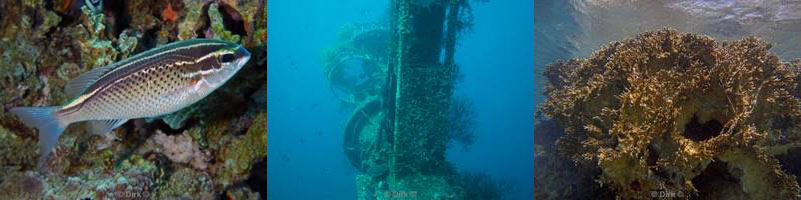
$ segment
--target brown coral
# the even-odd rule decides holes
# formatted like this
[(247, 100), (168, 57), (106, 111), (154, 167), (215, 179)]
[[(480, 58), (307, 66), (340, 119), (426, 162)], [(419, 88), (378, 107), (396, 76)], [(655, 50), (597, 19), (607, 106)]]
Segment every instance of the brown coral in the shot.
[(769, 51), (771, 46), (754, 37), (732, 42), (718, 42), (709, 37), (666, 29), (654, 32), (646, 32), (634, 38), (612, 43), (597, 51), (589, 58), (549, 64), (544, 73), (548, 81), (546, 88), (547, 99), (539, 109), (548, 117), (557, 121), (566, 133), (558, 141), (558, 150), (581, 164), (599, 167), (601, 171), (599, 179), (604, 185), (613, 189), (617, 195), (627, 197), (651, 197), (664, 191), (675, 196), (728, 199), (743, 196), (756, 199), (792, 199), (799, 195), (799, 185), (793, 178), (781, 169), (779, 163), (773, 156), (782, 152), (775, 149), (787, 148), (798, 142), (801, 116), (795, 83), (797, 65), (781, 62), (779, 58)]

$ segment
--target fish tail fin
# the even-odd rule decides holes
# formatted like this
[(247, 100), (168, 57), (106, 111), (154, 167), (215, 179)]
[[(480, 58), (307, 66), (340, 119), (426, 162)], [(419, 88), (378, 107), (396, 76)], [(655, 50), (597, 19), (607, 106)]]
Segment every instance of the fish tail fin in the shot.
[(34, 127), (39, 130), (40, 159), (38, 165), (41, 166), (50, 152), (54, 148), (59, 137), (69, 124), (60, 119), (55, 113), (59, 108), (54, 106), (52, 107), (17, 107), (10, 109), (10, 112), (19, 117), (24, 124), (30, 127)]

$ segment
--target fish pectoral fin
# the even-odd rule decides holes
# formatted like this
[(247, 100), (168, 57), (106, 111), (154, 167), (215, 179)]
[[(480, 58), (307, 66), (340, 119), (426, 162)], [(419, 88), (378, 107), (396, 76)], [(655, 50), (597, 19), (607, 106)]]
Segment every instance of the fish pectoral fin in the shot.
[(165, 115), (160, 115), (162, 116), (150, 117), (144, 118), (145, 122), (147, 123), (151, 123), (162, 118)]
[(88, 88), (100, 79), (106, 74), (114, 69), (118, 67), (118, 65), (113, 64), (93, 69), (85, 73), (80, 75), (76, 78), (67, 82), (65, 86), (65, 94), (70, 98), (74, 98), (85, 92), (86, 89)]
[(99, 120), (91, 121), (89, 122), (90, 126), (90, 130), (92, 134), (98, 135), (102, 135), (109, 132), (123, 124), (129, 120), (127, 119), (114, 119), (112, 120)]

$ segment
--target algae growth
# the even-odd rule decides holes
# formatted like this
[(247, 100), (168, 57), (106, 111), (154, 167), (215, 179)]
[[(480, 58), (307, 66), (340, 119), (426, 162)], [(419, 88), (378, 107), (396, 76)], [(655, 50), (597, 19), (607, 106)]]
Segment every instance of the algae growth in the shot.
[(543, 74), (547, 80), (545, 94), (549, 98), (539, 107), (542, 115), (536, 130), (538, 164), (535, 170), (536, 199), (595, 198), (610, 198), (614, 196), (633, 198), (765, 199), (795, 199), (801, 191), (796, 177), (798, 170), (792, 170), (793, 161), (776, 159), (789, 156), (801, 145), (801, 93), (798, 86), (800, 63), (782, 61), (770, 51), (771, 45), (753, 37), (735, 41), (721, 42), (707, 36), (666, 29), (640, 34), (634, 38), (612, 42), (586, 58), (555, 62), (547, 66)]
[[(266, 155), (265, 94), (257, 91), (265, 86), (266, 72), (266, 0), (214, 1), (210, 0), (124, 1), (26, 1), (0, 1), (0, 92), (0, 141), (0, 199), (213, 199), (223, 197), (237, 199), (265, 199), (264, 189), (266, 168), (262, 163)], [(61, 137), (44, 170), (34, 169), (38, 157), (37, 130), (26, 127), (15, 117), (7, 113), (10, 108), (23, 105), (32, 106), (60, 105), (68, 101), (63, 89), (66, 82), (91, 69), (110, 64), (143, 51), (171, 42), (192, 38), (215, 38), (240, 43), (252, 53), (252, 59), (238, 74), (204, 100), (173, 114), (150, 120), (139, 119), (131, 121), (111, 133), (119, 140), (91, 135), (81, 123), (70, 126)]]
[(466, 174), (462, 176), (446, 159), (446, 150), (451, 142), (461, 142), (466, 150), (474, 141), (473, 128), (476, 118), (472, 103), (464, 97), (454, 97), (454, 85), (459, 81), (460, 73), (453, 57), (458, 34), (471, 24), (472, 17), (468, 1), (427, 1), (397, 0), (391, 2), (389, 23), (355, 24), (343, 27), (338, 42), (324, 53), (322, 60), (323, 71), (333, 94), (339, 99), (344, 107), (353, 109), (345, 129), (343, 149), (352, 166), (360, 172), (356, 177), (357, 199), (500, 199), (505, 188), (500, 187), (486, 175)]

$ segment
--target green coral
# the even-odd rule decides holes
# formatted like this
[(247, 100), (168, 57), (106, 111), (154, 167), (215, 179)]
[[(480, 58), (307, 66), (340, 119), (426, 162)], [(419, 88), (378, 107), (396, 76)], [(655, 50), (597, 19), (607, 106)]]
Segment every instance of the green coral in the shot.
[[(557, 153), (566, 156), (582, 166), (599, 169), (598, 181), (620, 196), (647, 198), (655, 191), (672, 191), (682, 195), (703, 198), (734, 198), (739, 193), (758, 199), (781, 199), (796, 198), (801, 191), (793, 176), (785, 172), (769, 149), (801, 142), (801, 110), (799, 97), (793, 94), (798, 84), (795, 80), (800, 66), (783, 62), (770, 51), (771, 45), (753, 37), (731, 42), (719, 42), (707, 36), (666, 30), (642, 33), (635, 38), (610, 43), (587, 58), (554, 63), (547, 66), (544, 74), (548, 80), (545, 91), (548, 97), (539, 110), (557, 123), (565, 133), (558, 141)], [(717, 184), (735, 179), (732, 184)], [(721, 190), (736, 191), (731, 193), (720, 193)], [(557, 199), (566, 197), (550, 196)], [(540, 176), (539, 180), (549, 180)]]
[(200, 172), (190, 168), (181, 168), (171, 174), (169, 179), (166, 183), (162, 184), (158, 187), (158, 194), (157, 199), (173, 199), (190, 198), (194, 197), (202, 199), (214, 199), (214, 188), (210, 176), (206, 173)]
[(225, 193), (229, 200), (230, 199), (253, 200), (259, 200), (263, 199), (259, 196), (259, 193), (255, 192), (248, 187), (240, 186), (241, 187), (236, 187), (232, 189), (226, 191)]
[(247, 32), (246, 36), (241, 40), (243, 45), (248, 48), (257, 48), (260, 46), (266, 47), (267, 28), (266, 21), (266, 1), (263, 0), (259, 1), (222, 1), (225, 5), (233, 7), (239, 14), (244, 24), (245, 31)]
[(36, 163), (32, 162), (38, 158), (37, 150), (37, 140), (29, 137), (21, 137), (5, 128), (0, 125), (0, 142), (0, 152), (0, 163), (7, 165), (12, 165), (32, 167)]
[(36, 11), (38, 15), (43, 16), (42, 22), (35, 30), (34, 34), (34, 38), (42, 38), (46, 37), (45, 34), (54, 27), (61, 21), (61, 17), (57, 14), (54, 12), (47, 10), (39, 9)]
[(96, 12), (84, 6), (81, 9), (86, 19), (80, 26), (83, 28), (74, 29), (75, 38), (79, 38), (78, 34), (85, 38), (79, 41), (77, 45), (81, 47), (82, 66), (98, 67), (107, 65), (113, 63), (116, 59), (119, 53), (114, 47), (111, 40), (102, 39), (106, 37), (106, 27), (103, 22), (106, 16), (101, 12)]
[(176, 37), (181, 40), (189, 39), (197, 37), (196, 31), (202, 27), (203, 21), (201, 20), (203, 16), (203, 8), (205, 5), (205, 1), (187, 0), (181, 0), (185, 7), (185, 16), (183, 20), (178, 25), (179, 32)]
[(239, 35), (234, 34), (224, 28), (223, 23), (223, 19), (219, 10), (219, 3), (212, 3), (208, 10), (208, 14), (210, 18), (211, 24), (211, 30), (214, 34), (214, 38), (239, 43), (241, 39)]
[(218, 162), (223, 163), (219, 172), (220, 175), (217, 181), (225, 187), (229, 185), (245, 179), (249, 173), (253, 164), (265, 158), (267, 148), (266, 143), (267, 139), (266, 130), (266, 113), (261, 113), (256, 116), (246, 134), (235, 139), (229, 143), (217, 154)]
[[(203, 131), (203, 127), (197, 126), (199, 127), (194, 127), (190, 129), (189, 128), (188, 134), (190, 138), (198, 144), (201, 148), (206, 149), (204, 148), (209, 148), (209, 144), (206, 136), (206, 132)], [(223, 132), (217, 131), (210, 131), (207, 133), (221, 133)]]

